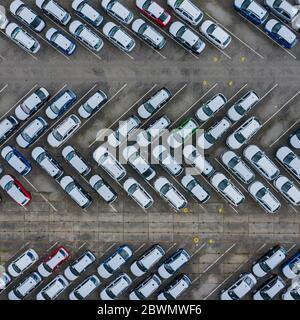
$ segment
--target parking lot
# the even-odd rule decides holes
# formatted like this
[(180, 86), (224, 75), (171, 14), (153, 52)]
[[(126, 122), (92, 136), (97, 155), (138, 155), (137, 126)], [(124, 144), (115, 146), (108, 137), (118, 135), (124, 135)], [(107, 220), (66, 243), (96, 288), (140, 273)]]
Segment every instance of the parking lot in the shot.
[[(291, 50), (280, 47), (257, 27), (248, 22), (233, 9), (231, 1), (214, 1), (193, 0), (205, 12), (205, 19), (215, 20), (231, 34), (233, 40), (227, 49), (222, 50), (207, 42), (205, 50), (198, 56), (188, 51), (161, 29), (167, 39), (167, 45), (160, 51), (155, 50), (127, 30), (136, 39), (136, 46), (131, 53), (125, 53), (117, 48), (101, 35), (101, 26), (97, 32), (104, 40), (104, 48), (97, 54), (78, 42), (77, 52), (71, 57), (65, 56), (47, 42), (43, 34), (34, 34), (42, 46), (37, 55), (28, 54), (0, 32), (0, 93), (1, 119), (14, 114), (14, 108), (37, 88), (43, 86), (49, 91), (52, 99), (66, 88), (73, 89), (78, 97), (76, 103), (60, 118), (49, 122), (49, 129), (29, 148), (20, 151), (33, 163), (33, 170), (25, 178), (19, 175), (1, 159), (5, 173), (12, 174), (31, 192), (33, 199), (28, 207), (17, 206), (1, 189), (0, 218), (0, 261), (6, 266), (19, 251), (29, 247), (35, 247), (42, 257), (55, 243), (67, 244), (75, 257), (87, 247), (100, 259), (120, 243), (129, 243), (140, 253), (137, 249), (160, 243), (171, 251), (184, 246), (194, 257), (183, 271), (192, 276), (193, 286), (183, 299), (217, 299), (220, 290), (242, 271), (247, 269), (263, 250), (275, 243), (282, 243), (292, 253), (299, 248), (300, 218), (300, 208), (292, 205), (265, 179), (256, 172), (257, 179), (265, 184), (280, 201), (283, 208), (275, 215), (269, 215), (251, 198), (246, 185), (242, 183), (221, 164), (219, 157), (227, 148), (225, 144), (226, 138), (243, 123), (245, 119), (233, 124), (229, 130), (206, 155), (217, 171), (223, 172), (245, 195), (245, 202), (238, 207), (232, 206), (214, 190), (208, 179), (198, 176), (212, 197), (206, 204), (200, 204), (183, 189), (179, 179), (168, 174), (158, 165), (154, 165), (158, 175), (166, 176), (187, 199), (189, 205), (184, 210), (174, 211), (154, 189), (152, 184), (142, 179), (129, 165), (125, 165), (128, 175), (134, 177), (154, 198), (154, 205), (145, 212), (125, 193), (122, 182), (118, 183), (109, 177), (95, 162), (92, 157), (94, 150), (101, 145), (98, 133), (101, 129), (116, 129), (119, 122), (137, 113), (138, 106), (162, 87), (168, 88), (173, 94), (172, 99), (152, 117), (142, 122), (141, 128), (145, 128), (162, 115), (167, 115), (172, 122), (171, 129), (178, 127), (183, 120), (194, 116), (199, 107), (217, 93), (223, 93), (229, 100), (224, 108), (211, 119), (200, 126), (206, 130), (224, 117), (229, 107), (249, 90), (255, 90), (260, 97), (260, 101), (246, 117), (255, 116), (262, 122), (262, 128), (248, 143), (259, 145), (276, 164), (282, 173), (290, 178), (299, 188), (300, 184), (273, 156), (278, 148), (288, 144), (288, 138), (299, 126), (300, 111), (299, 107), (300, 99), (299, 72), (300, 44)], [(59, 186), (56, 181), (52, 179), (33, 162), (31, 156), (32, 147), (44, 146), (62, 166), (67, 174), (73, 176), (93, 198), (92, 206), (85, 210), (80, 209)], [(87, 120), (83, 120), (80, 128), (61, 148), (51, 148), (47, 142), (47, 136), (53, 128), (70, 114), (76, 114), (80, 104), (99, 89), (107, 93), (108, 101), (104, 108)], [(86, 180), (74, 171), (62, 158), (61, 149), (68, 144), (78, 149), (91, 166), (93, 174), (99, 174), (104, 177), (118, 194), (118, 199), (110, 205), (105, 203), (90, 187)], [(16, 145), (16, 136), (31, 120), (27, 120), (6, 140), (0, 144), (1, 149), (7, 145)], [(123, 1), (134, 13), (136, 18), (142, 17), (132, 1)], [(70, 1), (60, 0), (61, 4), (71, 12), (73, 19), (79, 19), (72, 10)], [(103, 14), (105, 22), (114, 20), (100, 9), (99, 0), (91, 2)], [(44, 15), (47, 27), (56, 27), (68, 31)], [(49, 101), (32, 117), (43, 116)], [(32, 0), (23, 1), (42, 15)], [(10, 1), (4, 0), (0, 3), (8, 9)], [(71, 288), (59, 298), (67, 298)], [(159, 3), (166, 7), (166, 0)], [(9, 13), (9, 20), (16, 21)], [(237, 153), (242, 156), (243, 147)], [(6, 299), (5, 291), (0, 298)], [(86, 275), (92, 274), (95, 270), (90, 270)], [(99, 298), (96, 293), (92, 298)]]

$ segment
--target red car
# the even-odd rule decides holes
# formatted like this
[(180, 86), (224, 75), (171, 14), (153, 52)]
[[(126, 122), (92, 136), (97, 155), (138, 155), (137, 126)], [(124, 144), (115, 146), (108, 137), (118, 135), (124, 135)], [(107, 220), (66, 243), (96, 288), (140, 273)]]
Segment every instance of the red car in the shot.
[(69, 252), (65, 247), (61, 246), (59, 246), (59, 247), (52, 251), (52, 252), (38, 267), (38, 271), (43, 277), (47, 277), (52, 274), (51, 273), (55, 271), (70, 257), (70, 253)]
[(162, 7), (159, 4), (152, 0), (136, 0), (136, 5), (141, 12), (147, 17), (153, 21), (157, 24), (163, 27), (165, 27), (170, 23), (171, 19), (171, 15)]
[(25, 206), (29, 204), (32, 199), (31, 193), (27, 191), (23, 186), (17, 179), (10, 175), (4, 175), (0, 180), (0, 185), (7, 194), (16, 202), (21, 206)]

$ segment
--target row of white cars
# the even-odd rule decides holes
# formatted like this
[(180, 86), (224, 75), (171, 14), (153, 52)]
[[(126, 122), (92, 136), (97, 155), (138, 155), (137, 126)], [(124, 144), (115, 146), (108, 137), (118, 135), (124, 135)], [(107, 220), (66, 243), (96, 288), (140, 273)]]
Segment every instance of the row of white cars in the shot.
[[(32, 267), (39, 261), (39, 257), (35, 250), (29, 249), (8, 265), (7, 272), (0, 274), (0, 292), (10, 285), (15, 286), (8, 294), (9, 300), (22, 300), (29, 296), (38, 287), (42, 285), (45, 280), (59, 270), (59, 269), (70, 257), (70, 252), (63, 246), (59, 246), (51, 252), (51, 254), (39, 264), (36, 271), (31, 273), (22, 281), (15, 285), (12, 281), (20, 276), (27, 270)], [(188, 252), (182, 248), (177, 250), (170, 256), (162, 262), (163, 257), (167, 254), (161, 245), (156, 244), (152, 246), (147, 250), (136, 260), (130, 265), (130, 271), (136, 278), (140, 278), (150, 271), (160, 263), (157, 270), (157, 275), (153, 272), (129, 293), (129, 300), (144, 300), (148, 298), (158, 290), (162, 285), (164, 280), (173, 277), (191, 258)], [(123, 245), (118, 248), (98, 266), (97, 271), (98, 275), (94, 274), (89, 276), (82, 282), (73, 289), (69, 295), (69, 300), (82, 300), (87, 298), (100, 286), (102, 282), (98, 276), (105, 280), (117, 274), (120, 270), (133, 256), (133, 250), (127, 245)], [(58, 275), (49, 282), (36, 296), (36, 300), (54, 300), (75, 280), (82, 276), (87, 269), (96, 262), (96, 257), (91, 251), (87, 250), (82, 254), (65, 269), (62, 275)], [(100, 298), (103, 300), (117, 300), (132, 285), (133, 281), (131, 277), (126, 273), (122, 273), (100, 292)], [(157, 296), (158, 300), (176, 300), (190, 287), (192, 282), (188, 276), (184, 274), (180, 274), (175, 278), (173, 282), (159, 292)]]

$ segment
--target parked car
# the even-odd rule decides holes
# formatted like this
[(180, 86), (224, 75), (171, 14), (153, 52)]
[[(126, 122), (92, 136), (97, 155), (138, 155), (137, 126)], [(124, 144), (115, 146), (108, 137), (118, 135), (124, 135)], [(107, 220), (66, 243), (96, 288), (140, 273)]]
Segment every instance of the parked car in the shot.
[(70, 196), (73, 201), (83, 209), (85, 209), (89, 207), (92, 203), (92, 199), (90, 195), (79, 185), (77, 181), (76, 181), (70, 176), (65, 176), (59, 181), (60, 185), (66, 193)]
[(127, 52), (131, 52), (134, 48), (136, 44), (134, 39), (129, 35), (119, 26), (112, 22), (108, 22), (104, 25), (103, 29), (103, 33), (112, 43), (123, 51)]
[(15, 115), (17, 119), (23, 121), (27, 119), (34, 114), (37, 110), (41, 108), (45, 102), (49, 99), (50, 95), (48, 91), (43, 87), (41, 87), (36, 90), (19, 105), (16, 107), (15, 111)]
[(201, 24), (200, 29), (201, 33), (210, 41), (218, 47), (222, 49), (224, 49), (228, 47), (232, 39), (230, 35), (222, 28), (217, 24), (214, 22), (210, 20), (206, 20)]
[(102, 0), (101, 3), (102, 8), (107, 12), (107, 14), (116, 19), (120, 22), (128, 25), (132, 22), (134, 17), (133, 13), (118, 0)]
[(50, 276), (52, 273), (57, 271), (61, 265), (67, 261), (69, 259), (70, 255), (69, 251), (63, 246), (59, 246), (51, 252), (49, 256), (45, 259), (43, 261), (38, 267), (37, 271), (38, 270), (39, 274), (45, 278)]
[(297, 15), (298, 11), (296, 7), (285, 0), (265, 0), (265, 6), (269, 9), (276, 15), (280, 18), (287, 22), (291, 22), (292, 19)]
[(202, 20), (204, 15), (203, 13), (192, 1), (188, 0), (167, 0), (167, 4), (172, 8), (177, 15), (189, 23), (194, 26), (197, 26)]
[(276, 153), (276, 158), (297, 178), (300, 179), (300, 157), (288, 147), (284, 146), (278, 149)]
[(8, 273), (4, 272), (0, 273), (0, 292), (6, 288), (11, 282), (12, 280)]
[(136, 0), (136, 5), (143, 15), (150, 19), (158, 25), (162, 27), (166, 27), (170, 22), (171, 21), (171, 17), (167, 10), (165, 9), (155, 1), (151, 0)]
[(69, 26), (69, 31), (74, 37), (85, 45), (90, 49), (96, 52), (98, 52), (103, 48), (104, 44), (103, 40), (92, 30), (79, 20), (73, 20)]
[(255, 175), (253, 172), (237, 154), (232, 151), (227, 150), (223, 153), (220, 158), (222, 162), (227, 168), (230, 171), (235, 175), (238, 179), (247, 184), (249, 184), (255, 180)]
[(38, 117), (28, 124), (19, 134), (16, 139), (17, 144), (22, 148), (26, 148), (32, 145), (38, 138), (42, 136), (42, 134), (46, 131), (48, 127), (48, 123), (42, 117)]
[(256, 277), (263, 277), (272, 271), (281, 263), (286, 259), (287, 253), (283, 246), (277, 245), (276, 245), (267, 252), (255, 262), (253, 264), (252, 271)]
[(188, 290), (192, 283), (191, 279), (187, 276), (187, 275), (183, 274), (174, 279), (174, 281), (170, 284), (162, 291), (158, 294), (157, 299), (160, 300), (175, 300), (179, 299), (182, 294)]
[(205, 44), (196, 33), (179, 21), (175, 21), (170, 25), (169, 30), (170, 33), (176, 41), (177, 41), (187, 49), (191, 51), (195, 54), (200, 54), (205, 48)]
[(270, 159), (258, 146), (254, 145), (249, 145), (248, 147), (244, 149), (243, 154), (245, 157), (256, 170), (263, 175), (266, 179), (270, 180), (274, 180), (280, 175), (280, 171), (276, 165)]
[(74, 261), (66, 268), (64, 272), (64, 276), (70, 281), (72, 281), (76, 279), (81, 275), (95, 262), (96, 258), (92, 252), (90, 251), (85, 251), (81, 256)]
[(296, 130), (289, 138), (289, 142), (292, 147), (298, 150), (300, 149), (300, 128)]
[(258, 103), (260, 99), (256, 92), (252, 91), (248, 91), (243, 97), (233, 104), (227, 112), (227, 115), (230, 120), (234, 122), (238, 121), (244, 116)]
[(72, 55), (75, 51), (77, 47), (76, 43), (73, 41), (67, 36), (62, 32), (55, 28), (51, 28), (46, 32), (45, 36), (48, 41), (56, 48), (64, 54), (68, 56)]
[(122, 245), (113, 252), (115, 253), (112, 254), (102, 262), (99, 266), (97, 270), (98, 274), (103, 278), (106, 279), (112, 276), (117, 271), (132, 257), (133, 253), (132, 249), (127, 245)]
[(147, 272), (162, 259), (165, 255), (165, 250), (158, 244), (156, 244), (151, 247), (145, 252), (131, 265), (130, 269), (133, 274), (137, 277), (141, 277), (142, 276)]
[(37, 294), (36, 299), (39, 300), (54, 300), (68, 287), (69, 283), (66, 279), (66, 278), (61, 275), (58, 275)]
[(25, 177), (32, 169), (32, 167), (29, 161), (15, 148), (11, 146), (5, 146), (1, 151), (1, 155), (6, 162), (15, 170), (20, 174)]
[(69, 295), (69, 300), (83, 300), (87, 298), (90, 295), (99, 287), (101, 283), (99, 279), (96, 275), (91, 275), (78, 285)]
[(261, 25), (265, 23), (267, 19), (269, 14), (267, 10), (255, 0), (234, 0), (234, 7), (236, 10), (250, 21), (257, 25)]
[(255, 300), (272, 300), (279, 292), (283, 290), (286, 285), (285, 281), (279, 276), (275, 275), (258, 289), (253, 296), (254, 301)]
[(95, 9), (85, 0), (74, 0), (72, 3), (72, 7), (78, 15), (86, 21), (91, 24), (95, 27), (99, 27), (103, 20), (103, 16)]
[(97, 90), (86, 102), (79, 107), (78, 112), (81, 117), (85, 119), (88, 118), (98, 111), (105, 105), (108, 100), (108, 98), (106, 94), (101, 90)]
[(127, 274), (123, 273), (119, 276), (104, 289), (100, 292), (100, 296), (101, 300), (115, 300), (119, 298), (129, 287), (132, 283), (132, 280)]
[(114, 180), (118, 181), (122, 179), (126, 176), (126, 171), (124, 167), (123, 166), (107, 148), (103, 146), (100, 146), (95, 150), (93, 154), (93, 158), (99, 166), (100, 165)]
[(16, 118), (12, 116), (8, 116), (8, 117), (3, 119), (0, 123), (0, 142), (2, 142), (7, 139), (10, 134), (12, 134), (19, 125), (19, 123)]
[(79, 128), (81, 124), (81, 120), (74, 114), (72, 114), (65, 119), (55, 128), (52, 131), (47, 137), (47, 141), (49, 145), (55, 148), (58, 147), (68, 140)]
[(36, 32), (41, 32), (46, 26), (46, 24), (44, 20), (34, 12), (34, 11), (24, 4), (24, 2), (19, 0), (15, 0), (11, 2), (9, 9), (12, 14), (19, 20), (27, 26)]
[(8, 23), (8, 20), (4, 12), (3, 13), (1, 9), (0, 11), (0, 28), (1, 30), (5, 30), (6, 27)]
[(281, 204), (279, 200), (275, 197), (271, 191), (260, 182), (259, 181), (255, 181), (249, 186), (248, 190), (250, 194), (254, 199), (267, 213), (272, 214), (276, 213), (281, 208)]
[(64, 147), (62, 151), (62, 155), (66, 161), (67, 162), (82, 176), (86, 176), (91, 172), (91, 168), (78, 151), (73, 148), (73, 147), (69, 145), (65, 147)]
[(226, 98), (223, 94), (219, 93), (218, 93), (205, 103), (197, 110), (196, 117), (202, 122), (204, 122), (208, 120), (213, 117), (216, 113), (222, 109), (227, 102)]
[(298, 278), (298, 281), (294, 283), (292, 283), (290, 287), (288, 287), (282, 295), (282, 300), (300, 300), (300, 282)]
[(141, 105), (138, 109), (138, 113), (139, 117), (143, 119), (147, 119), (153, 114), (163, 107), (171, 98), (172, 94), (167, 88), (163, 88), (158, 91), (149, 99)]
[(68, 24), (71, 19), (71, 15), (67, 12), (67, 10), (62, 7), (57, 1), (53, 0), (35, 0), (36, 5), (47, 15), (55, 21), (64, 26)]
[(240, 300), (246, 295), (253, 289), (257, 282), (256, 278), (255, 277), (252, 273), (245, 273), (240, 275), (238, 280), (232, 285), (227, 289), (222, 290), (220, 298), (222, 299), (220, 300)]
[(191, 257), (189, 253), (184, 249), (180, 248), (181, 249), (176, 250), (173, 254), (162, 263), (158, 269), (158, 273), (161, 278), (166, 279), (170, 278), (171, 277), (177, 272), (186, 264), (190, 261)]
[(280, 176), (274, 181), (274, 185), (285, 198), (292, 204), (296, 206), (300, 205), (300, 189), (289, 179), (285, 176)]
[(10, 175), (5, 175), (1, 177), (0, 181), (0, 185), (3, 190), (18, 204), (23, 207), (28, 205), (31, 202), (32, 198), (30, 192), (26, 190), (22, 184), (14, 177)]
[(148, 277), (140, 284), (134, 289), (133, 289), (129, 295), (129, 300), (145, 300), (149, 298), (159, 287), (162, 283), (162, 281), (157, 275), (153, 274)]
[(6, 35), (14, 42), (23, 49), (31, 54), (36, 54), (40, 49), (40, 43), (30, 34), (22, 28), (17, 24), (13, 22), (9, 22), (5, 29), (5, 31)]
[(143, 40), (155, 49), (159, 50), (163, 48), (166, 44), (166, 40), (164, 36), (158, 31), (149, 24), (142, 19), (136, 19), (133, 23), (131, 27), (134, 32)]
[(31, 155), (32, 157), (46, 173), (55, 179), (59, 179), (64, 173), (63, 169), (57, 161), (49, 154), (47, 150), (40, 146), (33, 149)]
[(114, 190), (103, 178), (98, 175), (94, 175), (90, 178), (89, 183), (94, 190), (101, 196), (104, 201), (110, 204), (110, 203), (114, 202), (117, 198), (117, 194)]
[(297, 253), (287, 260), (282, 267), (282, 272), (286, 278), (290, 279), (294, 279), (300, 275), (300, 252), (297, 252)]
[(154, 183), (154, 187), (165, 200), (173, 207), (177, 210), (184, 209), (187, 205), (187, 201), (183, 195), (174, 187), (172, 183), (168, 182), (170, 181), (164, 177), (159, 177)]
[(205, 203), (209, 200), (211, 196), (209, 192), (204, 188), (196, 178), (191, 175), (186, 175), (181, 179), (181, 183), (184, 187), (197, 201), (201, 203)]
[(39, 257), (35, 250), (33, 249), (28, 249), (14, 260), (14, 261), (9, 264), (8, 269), (7, 269), (10, 276), (14, 277), (14, 278), (19, 276), (23, 273), (29, 268), (36, 262), (38, 261)]

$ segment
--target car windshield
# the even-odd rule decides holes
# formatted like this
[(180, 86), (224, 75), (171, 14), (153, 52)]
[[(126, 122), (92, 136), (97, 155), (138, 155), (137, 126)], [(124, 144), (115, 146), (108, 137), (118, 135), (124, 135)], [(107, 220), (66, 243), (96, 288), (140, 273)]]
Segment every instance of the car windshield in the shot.
[(271, 298), (267, 293), (262, 290), (261, 289), (260, 294), (264, 300), (270, 300)]
[(209, 34), (212, 34), (215, 30), (217, 27), (215, 24), (211, 24), (207, 30), (208, 35)]
[(239, 161), (238, 157), (234, 157), (228, 162), (228, 165), (230, 168), (234, 168), (239, 162)]
[(152, 2), (152, 0), (149, 0), (145, 1), (145, 2), (143, 6), (144, 9), (147, 10), (148, 10)]
[(153, 113), (155, 110), (155, 109), (149, 102), (145, 102), (147, 103), (144, 103), (144, 107), (149, 113)]
[(273, 4), (274, 8), (279, 8), (282, 2), (282, 0), (275, 0), (275, 2)]
[(84, 105), (83, 103), (83, 107), (88, 113), (92, 113), (93, 112), (93, 108), (87, 103), (85, 103)]
[(244, 1), (244, 2), (241, 7), (243, 8), (241, 9), (247, 9), (251, 3), (253, 1), (251, 0), (248, 0)]
[(165, 184), (161, 189), (161, 193), (164, 194), (166, 194), (171, 188), (172, 187), (168, 184)]
[(116, 297), (113, 292), (112, 292), (110, 288), (109, 287), (106, 291), (106, 293), (113, 301)]
[(118, 252), (124, 260), (127, 260), (129, 256), (127, 252), (125, 250), (121, 250)]
[(54, 102), (50, 107), (50, 108), (55, 114), (59, 114), (60, 110), (60, 108), (59, 110), (55, 104)]
[(41, 21), (39, 17), (37, 17), (31, 22), (31, 26), (34, 28), (38, 27)]
[(288, 164), (292, 162), (294, 158), (295, 158), (293, 153), (289, 153), (285, 158), (284, 161)]
[(78, 291), (74, 291), (74, 295), (78, 300), (82, 300), (83, 298)]
[(220, 182), (218, 186), (220, 190), (224, 191), (227, 187), (229, 185), (229, 181), (225, 179), (224, 180)]
[(195, 186), (196, 188), (197, 184), (196, 180), (192, 180), (192, 181), (188, 183), (187, 188), (190, 192), (191, 191), (194, 189)]
[(209, 143), (213, 144), (216, 140), (210, 133), (205, 133), (205, 137), (206, 139)]
[(263, 188), (259, 190), (256, 195), (258, 199), (262, 199), (265, 195), (267, 191), (265, 188)]
[(6, 156), (5, 159), (8, 163), (9, 161), (14, 155), (14, 153), (13, 152), (9, 152)]
[(256, 163), (263, 157), (263, 153), (260, 151), (256, 153), (252, 158), (252, 160)]
[(186, 29), (184, 26), (180, 28), (177, 33), (177, 36), (181, 38), (184, 33), (186, 30)]
[(146, 272), (148, 269), (140, 262), (142, 261), (137, 261), (136, 263), (139, 268), (140, 269), (144, 272)]
[(234, 300), (239, 300), (239, 298), (235, 293), (233, 290), (228, 290), (228, 295)]
[(109, 37), (113, 37), (117, 32), (117, 31), (120, 29), (116, 26), (112, 28), (109, 33)]
[(46, 157), (46, 153), (44, 152), (42, 153), (37, 157), (36, 161), (39, 163), (43, 161)]
[(74, 182), (72, 182), (68, 184), (65, 190), (67, 193), (70, 193), (74, 188), (76, 186)]
[(13, 181), (11, 181), (5, 185), (4, 190), (7, 191), (11, 189), (13, 185)]
[(25, 132), (22, 132), (21, 135), (25, 141), (30, 142), (31, 141), (31, 137)]
[(282, 187), (282, 191), (286, 193), (290, 190), (291, 187), (293, 187), (293, 184), (292, 183), (288, 181), (288, 182), (285, 183)]
[(268, 272), (270, 271), (270, 268), (265, 261), (263, 261), (259, 263), (259, 265), (263, 271)]
[(56, 130), (53, 131), (53, 135), (58, 141), (62, 141), (63, 140), (63, 136)]
[(203, 112), (208, 116), (209, 116), (213, 115), (213, 111), (210, 109), (208, 105), (204, 105), (203, 108)]
[(71, 161), (74, 156), (76, 155), (75, 151), (71, 151), (71, 152), (67, 154), (66, 159), (66, 160)]
[(276, 23), (272, 29), (272, 32), (277, 33), (278, 33), (281, 28), (281, 23), (277, 22), (279, 23)]
[(235, 108), (236, 112), (241, 115), (243, 115), (247, 112), (246, 111), (240, 104), (236, 104), (234, 108)]
[(138, 185), (137, 184), (133, 184), (128, 190), (129, 195), (130, 194), (132, 194), (138, 189)]
[(236, 139), (236, 140), (241, 143), (244, 143), (246, 139), (240, 132), (238, 132), (234, 135)]
[(290, 293), (292, 297), (296, 300), (299, 300), (300, 298), (300, 293), (295, 290), (292, 290)]
[(134, 292), (136, 295), (140, 300), (144, 300), (146, 298), (140, 291), (136, 290)]

